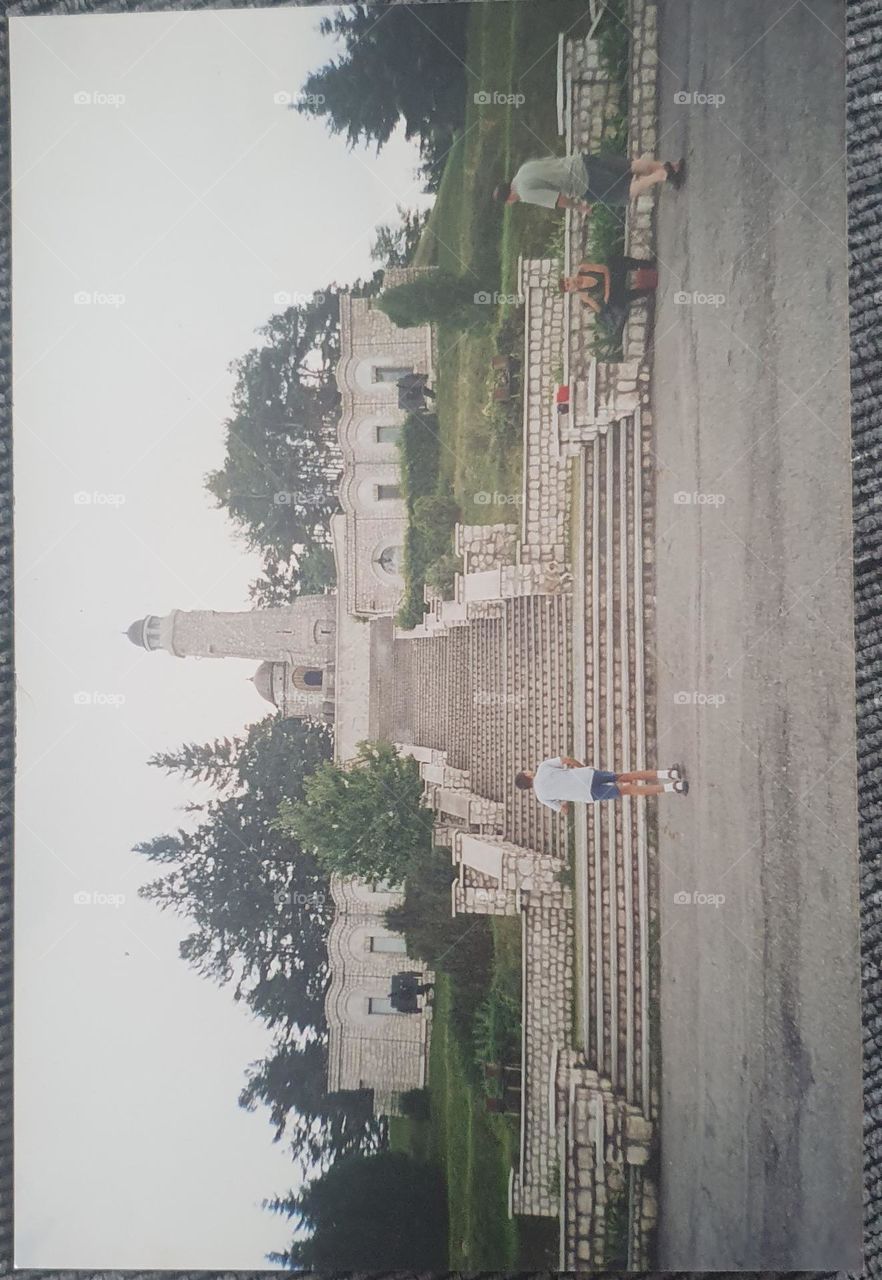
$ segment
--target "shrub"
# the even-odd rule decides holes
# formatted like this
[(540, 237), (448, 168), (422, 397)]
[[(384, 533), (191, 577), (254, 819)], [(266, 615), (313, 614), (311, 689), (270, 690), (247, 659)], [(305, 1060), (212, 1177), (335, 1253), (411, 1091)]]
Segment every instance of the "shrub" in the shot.
[[(498, 328), (495, 341), (496, 349), (499, 354), (516, 356), (519, 360), (523, 358), (524, 350), (525, 328), (524, 306), (518, 306), (510, 310)], [(561, 234), (565, 222), (561, 219), (558, 224)], [(544, 256), (558, 256), (562, 259), (562, 254), (558, 255), (547, 254)]]
[(629, 72), (630, 32), (628, 21), (627, 5), (625, 0), (607, 0), (605, 10), (596, 34), (599, 62), (615, 81), (623, 86), (627, 84)]
[(449, 552), (431, 563), (426, 570), (425, 580), (427, 584), (441, 593), (444, 598), (450, 598), (455, 584), (455, 575), (462, 570), (462, 558), (454, 552)]
[(421, 958), (431, 969), (448, 974), (453, 987), (452, 1020), (464, 1043), (468, 1045), (472, 1039), (475, 1011), (488, 993), (489, 976), (492, 970), (494, 950), (489, 918), (478, 916), (469, 918), (451, 915), (451, 872), (449, 854), (434, 847), (429, 854), (421, 855), (406, 873), (404, 902), (386, 912), (388, 927), (405, 935), (408, 955)]
[(438, 420), (434, 413), (425, 412), (409, 414), (402, 427), (398, 445), (400, 458), (402, 492), (405, 499), (410, 502), (423, 495), (434, 492), (438, 482), (440, 459), (440, 442)]
[(481, 322), (488, 323), (493, 317), (493, 308), (476, 303), (477, 291), (473, 280), (442, 270), (436, 270), (384, 291), (376, 300), (376, 304), (399, 328), (409, 328), (428, 323), (440, 324), (455, 328), (466, 328)]
[(400, 1097), (401, 1110), (404, 1115), (415, 1120), (428, 1120), (430, 1116), (430, 1094), (428, 1088), (415, 1088), (403, 1092)]
[(514, 994), (495, 984), (489, 994), (475, 1012), (473, 1044), (476, 1061), (508, 1064), (520, 1061), (521, 1047), (521, 1028), (520, 993)]
[(460, 507), (450, 494), (426, 494), (416, 499), (413, 504), (412, 521), (415, 530), (424, 538), (426, 547), (432, 549), (430, 561), (445, 553), (451, 543), (454, 526), (460, 515)]

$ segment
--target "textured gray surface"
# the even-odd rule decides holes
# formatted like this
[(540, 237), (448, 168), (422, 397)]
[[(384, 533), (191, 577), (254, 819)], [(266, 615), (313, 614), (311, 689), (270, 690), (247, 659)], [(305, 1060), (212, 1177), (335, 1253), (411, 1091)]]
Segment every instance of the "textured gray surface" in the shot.
[[(704, 0), (663, 0), (659, 7), (659, 127), (667, 155), (687, 156), (692, 178), (675, 197), (659, 199), (657, 251), (661, 274), (654, 319), (653, 433), (657, 455), (655, 572), (658, 758), (686, 762), (692, 788), (687, 804), (658, 805), (662, 1158), (658, 1263), (667, 1267), (858, 1267), (861, 1230), (857, 815), (853, 670), (846, 216), (844, 13), (837, 1), (739, 0), (722, 25)], [(726, 96), (718, 107), (677, 103), (684, 89)], [(677, 903), (683, 890), (725, 897), (717, 906)], [(792, 144), (809, 104), (813, 115), (804, 146)], [(715, 296), (718, 304), (677, 302), (683, 295)], [(696, 691), (704, 702), (678, 702), (679, 691)], [(711, 503), (676, 502), (697, 492)]]
[[(882, 603), (880, 597), (882, 483), (882, 348), (878, 320), (882, 304), (879, 263), (882, 252), (882, 212), (880, 208), (882, 153), (882, 16), (877, 0), (854, 0), (848, 6), (848, 100), (850, 293), (854, 456), (856, 637), (857, 641), (858, 741), (860, 780), (861, 904), (864, 950), (863, 956), (865, 1111), (865, 1273), (882, 1273), (880, 1206), (882, 1195), (882, 1066), (880, 1062), (882, 975), (882, 875), (879, 868), (882, 782)], [(0, 356), (0, 584), (5, 606), (0, 615), (0, 761), (3, 801), (0, 813), (3, 854), (0, 870), (0, 1179), (0, 1269), (12, 1269), (12, 844), (11, 789), (13, 777), (12, 728), (13, 724), (11, 530), (10, 274), (8, 44), (5, 26), (0, 33), (0, 56), (6, 88), (2, 101), (2, 185), (5, 195), (0, 212)], [(245, 7), (249, 5), (124, 3), (95, 0), (65, 0), (61, 3), (27, 2), (3, 7), (8, 14), (73, 13)], [(105, 1276), (125, 1275), (157, 1280), (176, 1274), (193, 1279), (234, 1273), (107, 1272)], [(78, 1277), (86, 1272), (20, 1272), (24, 1275)]]

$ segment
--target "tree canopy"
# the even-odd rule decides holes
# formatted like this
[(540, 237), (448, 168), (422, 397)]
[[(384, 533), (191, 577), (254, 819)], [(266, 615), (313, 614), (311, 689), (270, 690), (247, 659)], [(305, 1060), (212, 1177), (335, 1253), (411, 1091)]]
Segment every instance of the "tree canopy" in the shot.
[(375, 1149), (383, 1133), (366, 1092), (327, 1095), (327, 1029), (323, 1002), (329, 978), (327, 940), (333, 909), (327, 874), (312, 853), (273, 823), (282, 800), (302, 797), (308, 776), (331, 755), (332, 740), (326, 726), (271, 715), (250, 728), (244, 737), (204, 744), (186, 743), (178, 751), (156, 754), (149, 764), (213, 789), (212, 799), (190, 809), (199, 815), (196, 828), (159, 835), (135, 847), (162, 873), (139, 891), (143, 897), (187, 919), (190, 930), (179, 947), (182, 958), (204, 976), (233, 987), (234, 998), (245, 1001), (252, 1013), (274, 1030), (272, 1047), (264, 1060), (250, 1064), (239, 1102), (246, 1109), (266, 1105), (278, 1140), (286, 1139), (303, 1177), (327, 1166), (338, 1156)]
[(373, 144), (379, 152), (401, 121), (407, 138), (430, 139), (436, 152), (442, 130), (449, 141), (464, 119), (467, 5), (392, 5), (359, 3), (337, 9), (320, 23), (320, 31), (342, 43), (344, 52), (307, 76), (297, 106), (301, 112), (325, 118), (330, 132), (344, 134), (350, 145)]
[(407, 328), (429, 323), (441, 324), (456, 328), (465, 328), (487, 324), (492, 317), (491, 296), (487, 291), (482, 291), (476, 278), (460, 276), (445, 270), (437, 270), (386, 290), (377, 300), (376, 304), (398, 327)]
[(344, 1159), (296, 1195), (270, 1202), (270, 1208), (293, 1219), (298, 1228), (310, 1231), (308, 1238), (296, 1240), (285, 1254), (272, 1256), (270, 1260), (281, 1266), (320, 1271), (349, 1269), (358, 1271), (421, 1270), (444, 1270), (447, 1265), (447, 1219), (446, 1196), (441, 1171), (401, 1153), (384, 1151), (374, 1155)]
[(333, 286), (273, 316), (258, 333), (263, 341), (230, 366), (236, 377), (232, 400), (232, 413), (225, 424), (225, 456), (223, 466), (207, 475), (204, 483), (219, 507), (223, 507), (250, 548), (270, 553), (277, 560), (299, 559), (307, 549), (329, 544), (329, 517), (337, 508), (336, 488), (339, 472), (336, 429), (340, 398), (333, 371), (339, 358), (339, 289)]
[(277, 824), (280, 830), (292, 834), (304, 847), (312, 850), (325, 869), (370, 880), (401, 884), (410, 866), (432, 848), (432, 813), (422, 805), (422, 786), (418, 766), (412, 758), (401, 756), (390, 743), (360, 743), (357, 758), (343, 766), (326, 761), (305, 783), (303, 799), (282, 801)]
[(428, 218), (429, 210), (408, 209), (399, 204), (396, 208), (399, 219), (398, 224), (386, 223), (378, 225), (375, 229), (375, 238), (370, 250), (372, 259), (381, 263), (382, 267), (396, 267), (407, 266), (411, 261)]

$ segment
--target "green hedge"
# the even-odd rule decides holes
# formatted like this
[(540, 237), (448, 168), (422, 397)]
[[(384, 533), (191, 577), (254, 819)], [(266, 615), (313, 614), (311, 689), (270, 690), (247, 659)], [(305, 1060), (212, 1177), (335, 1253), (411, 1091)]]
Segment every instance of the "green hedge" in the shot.
[(423, 590), (428, 578), (451, 573), (448, 558), (453, 554), (453, 528), (460, 515), (459, 507), (451, 495), (437, 492), (440, 482), (440, 445), (437, 416), (431, 413), (413, 413), (404, 422), (399, 442), (402, 492), (408, 508), (408, 526), (405, 532), (403, 562), (405, 590), (395, 621), (401, 627), (410, 628), (419, 624), (425, 613)]
[(440, 469), (440, 436), (437, 416), (433, 413), (425, 412), (409, 414), (402, 427), (398, 445), (400, 457), (402, 494), (409, 504), (419, 497), (436, 492)]

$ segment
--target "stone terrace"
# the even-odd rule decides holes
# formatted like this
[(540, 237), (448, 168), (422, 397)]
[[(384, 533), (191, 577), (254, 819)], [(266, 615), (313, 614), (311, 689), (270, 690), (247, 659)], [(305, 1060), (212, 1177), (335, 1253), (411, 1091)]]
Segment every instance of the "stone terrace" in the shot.
[[(516, 769), (562, 751), (615, 770), (643, 767), (654, 754), (652, 693), (645, 685), (652, 630), (652, 505), (647, 304), (634, 306), (625, 331), (625, 360), (615, 365), (594, 359), (591, 312), (573, 314), (556, 278), (582, 258), (583, 221), (567, 213), (564, 264), (548, 258), (518, 264), (525, 311), (524, 394), (524, 487), (520, 526), (458, 526), (455, 547), (464, 560), (452, 600), (431, 600), (425, 623), (409, 632), (395, 631), (390, 722), (396, 743), (420, 762), (427, 802), (436, 812), (436, 843), (451, 848), (456, 875), (451, 888), (453, 911), (521, 916), (523, 933), (523, 1085), (519, 1163), (510, 1187), (511, 1211), (560, 1217), (560, 1268), (647, 1267), (658, 1196), (648, 1170), (658, 1096), (650, 1053), (650, 932), (654, 917), (654, 831), (645, 799), (574, 808), (575, 867), (570, 867), (563, 821), (511, 784)], [(613, 125), (619, 99), (591, 41), (560, 38), (558, 100), (567, 150), (596, 150)], [(655, 150), (655, 9), (644, 0), (631, 0), (632, 55), (628, 142), (632, 155)], [(626, 240), (634, 256), (652, 256), (652, 199), (645, 198), (630, 216)], [(569, 413), (558, 413), (554, 394), (561, 383), (570, 389)]]

